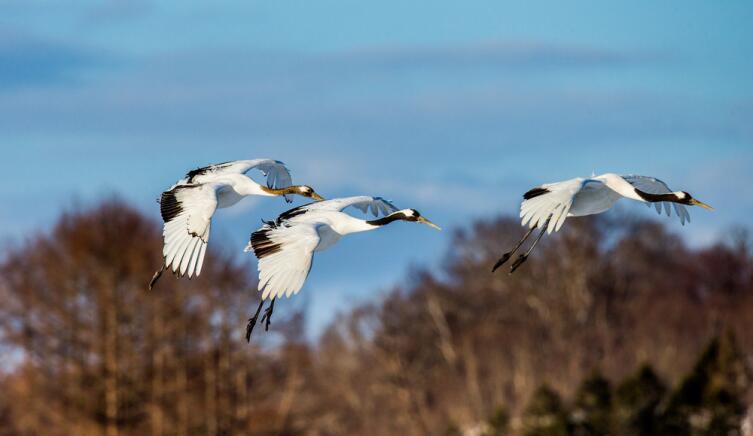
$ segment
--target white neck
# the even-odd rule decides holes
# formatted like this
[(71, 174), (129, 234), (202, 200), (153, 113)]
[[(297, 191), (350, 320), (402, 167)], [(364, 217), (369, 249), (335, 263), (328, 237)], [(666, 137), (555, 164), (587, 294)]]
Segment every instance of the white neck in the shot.
[(634, 187), (620, 176), (612, 173), (607, 173), (593, 178), (602, 181), (605, 185), (620, 195), (624, 197), (643, 202), (648, 202), (637, 194)]
[(365, 220), (359, 219), (338, 211), (336, 219), (334, 219), (331, 225), (336, 232), (342, 235), (367, 231), (374, 230), (380, 227), (375, 225), (370, 224)]
[(231, 186), (239, 194), (243, 196), (249, 196), (253, 195), (264, 196), (275, 196), (277, 195), (265, 191), (262, 186), (247, 176), (239, 174), (228, 174), (217, 180), (221, 183), (226, 183)]

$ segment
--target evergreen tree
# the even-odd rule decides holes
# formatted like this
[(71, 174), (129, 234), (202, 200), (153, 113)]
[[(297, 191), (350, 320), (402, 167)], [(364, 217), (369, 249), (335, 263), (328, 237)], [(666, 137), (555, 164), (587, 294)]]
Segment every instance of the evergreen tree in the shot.
[(570, 424), (568, 420), (567, 412), (558, 394), (547, 386), (543, 385), (535, 391), (524, 413), (523, 420), (524, 434), (527, 436), (565, 436), (570, 434)]
[(507, 434), (509, 423), (509, 415), (504, 407), (499, 406), (489, 419), (487, 423), (487, 431), (485, 432), (485, 436), (502, 436)]
[(444, 436), (462, 436), (462, 432), (458, 426), (454, 423), (450, 423), (447, 427), (444, 433)]
[(614, 398), (614, 427), (617, 434), (632, 435), (655, 435), (657, 430), (657, 409), (666, 391), (665, 386), (649, 365), (644, 365), (636, 373), (625, 380), (616, 388)]
[(609, 434), (611, 426), (612, 414), (612, 406), (611, 389), (609, 383), (599, 372), (593, 374), (582, 382), (576, 394), (573, 404), (571, 416), (573, 424), (573, 434), (580, 436), (602, 435)]
[(745, 412), (743, 397), (750, 384), (750, 375), (733, 335), (728, 333), (721, 337), (714, 338), (704, 351), (691, 372), (681, 383), (669, 399), (664, 417), (664, 425), (663, 432), (670, 435), (741, 435), (740, 425)]

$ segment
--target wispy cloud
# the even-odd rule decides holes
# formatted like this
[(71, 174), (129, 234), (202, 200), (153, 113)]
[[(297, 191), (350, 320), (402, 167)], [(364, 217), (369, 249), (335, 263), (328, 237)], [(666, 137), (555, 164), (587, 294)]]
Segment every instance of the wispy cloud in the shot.
[(75, 82), (78, 73), (87, 69), (104, 65), (110, 61), (107, 56), (94, 50), (72, 45), (47, 40), (20, 32), (0, 28), (0, 89), (23, 88), (35, 87), (65, 83), (70, 84)]
[[(110, 73), (85, 87), (62, 88), (53, 91), (34, 89), (0, 103), (1, 123), (10, 128), (32, 125), (52, 131), (59, 129), (157, 132), (186, 131), (215, 135), (251, 133), (276, 136), (278, 141), (305, 133), (310, 140), (333, 134), (365, 136), (372, 129), (370, 139), (396, 143), (389, 132), (395, 132), (401, 140), (407, 132), (436, 132), (440, 138), (449, 131), (472, 144), (491, 132), (504, 132), (504, 139), (542, 142), (565, 138), (579, 140), (585, 135), (596, 141), (608, 137), (674, 134), (712, 137), (751, 136), (749, 111), (729, 116), (724, 103), (703, 101), (695, 97), (655, 95), (647, 91), (593, 87), (585, 83), (577, 87), (543, 89), (530, 85), (527, 72), (503, 77), (494, 74), (483, 82), (455, 73), (442, 76), (442, 66), (460, 64), (500, 68), (509, 65), (548, 69), (555, 65), (605, 66), (646, 62), (651, 56), (590, 48), (498, 43), (454, 48), (363, 49), (363, 53), (339, 53), (304, 55), (239, 51), (185, 53), (154, 56), (131, 62), (127, 71)], [(5, 39), (0, 45), (0, 56), (9, 61), (0, 64), (0, 77), (8, 76), (3, 85), (66, 80), (101, 63), (103, 57), (82, 49), (53, 45), (27, 38)], [(407, 74), (386, 78), (382, 71), (390, 64), (426, 65), (421, 83), (415, 84)], [(476, 83), (473, 87), (446, 87), (448, 81)], [(546, 121), (547, 129), (537, 128)]]

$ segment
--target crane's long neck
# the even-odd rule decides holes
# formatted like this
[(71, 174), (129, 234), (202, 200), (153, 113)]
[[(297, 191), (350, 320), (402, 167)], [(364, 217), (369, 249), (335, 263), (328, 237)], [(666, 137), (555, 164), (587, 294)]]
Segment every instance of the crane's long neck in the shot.
[(371, 220), (364, 220), (352, 217), (346, 214), (342, 217), (336, 225), (338, 233), (343, 234), (355, 233), (374, 230), (384, 226), (392, 222), (400, 220), (405, 216), (398, 212), (394, 213), (382, 218)]
[(637, 192), (636, 188), (619, 175), (613, 174), (605, 174), (595, 178), (605, 183), (604, 184), (608, 187), (620, 195), (624, 197), (643, 202), (647, 201)]
[(646, 202), (668, 202), (683, 203), (681, 200), (681, 192), (673, 192), (662, 194), (653, 194), (649, 193), (636, 189), (636, 193)]
[(336, 220), (335, 220), (330, 224), (337, 233), (344, 235), (374, 230), (380, 227), (369, 223), (369, 221), (353, 217), (345, 213), (339, 212)]
[(403, 220), (406, 216), (401, 212), (396, 212), (386, 216), (378, 219), (366, 221), (368, 225), (376, 227), (376, 228), (381, 227), (396, 221)]
[(673, 192), (661, 194), (654, 194), (643, 191), (637, 188), (618, 175), (614, 174), (605, 174), (596, 178), (607, 184), (606, 185), (611, 189), (624, 197), (643, 202), (673, 202), (680, 203), (683, 196), (683, 192)]
[(247, 176), (239, 174), (230, 174), (216, 180), (221, 183), (226, 183), (232, 186), (232, 189), (239, 194), (243, 196), (259, 195), (260, 196), (271, 196), (280, 195), (267, 192), (264, 187)]
[(295, 194), (299, 186), (296, 185), (278, 189), (265, 186), (244, 175), (230, 175), (221, 180), (233, 186), (233, 189), (239, 194), (245, 196), (257, 195), (258, 196), (280, 196), (288, 194)]

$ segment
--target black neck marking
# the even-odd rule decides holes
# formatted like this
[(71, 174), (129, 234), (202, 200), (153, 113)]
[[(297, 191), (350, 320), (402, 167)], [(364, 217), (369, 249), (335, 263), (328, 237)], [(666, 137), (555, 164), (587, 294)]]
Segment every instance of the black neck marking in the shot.
[(682, 201), (675, 195), (671, 193), (661, 194), (653, 194), (642, 191), (636, 188), (635, 191), (640, 197), (649, 202), (667, 202), (682, 203)]
[(540, 187), (536, 187), (526, 192), (523, 196), (524, 200), (528, 200), (547, 193), (550, 192), (548, 189)]
[(376, 226), (383, 226), (395, 221), (401, 220), (405, 220), (406, 216), (404, 213), (394, 213), (392, 214), (378, 219), (366, 221), (368, 224)]

